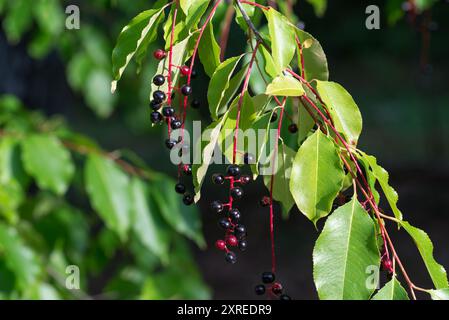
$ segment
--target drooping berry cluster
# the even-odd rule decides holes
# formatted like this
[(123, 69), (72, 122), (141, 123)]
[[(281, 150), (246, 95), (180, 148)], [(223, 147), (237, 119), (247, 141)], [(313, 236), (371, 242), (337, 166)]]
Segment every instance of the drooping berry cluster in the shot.
[(211, 209), (218, 214), (227, 213), (219, 219), (219, 226), (225, 230), (225, 234), (224, 238), (216, 241), (216, 248), (225, 252), (225, 260), (233, 265), (237, 260), (236, 255), (230, 248), (238, 247), (240, 251), (244, 252), (247, 248), (247, 232), (246, 228), (241, 222), (241, 213), (234, 205), (235, 201), (240, 200), (244, 194), (242, 186), (246, 185), (252, 181), (250, 176), (242, 174), (240, 166), (233, 164), (228, 166), (226, 176), (222, 174), (217, 173), (212, 176), (213, 183), (217, 185), (222, 185), (227, 181), (229, 181), (229, 201), (226, 203), (216, 200), (211, 203)]
[(262, 283), (255, 286), (255, 292), (257, 295), (261, 295), (268, 294), (272, 297), (276, 297), (280, 299), (281, 300), (291, 300), (290, 296), (287, 295), (283, 293), (283, 287), (279, 282), (275, 282), (275, 274), (272, 272), (263, 272), (261, 277)]
[[(157, 74), (153, 79), (153, 84), (159, 87), (163, 86), (169, 78), (168, 93), (159, 89), (153, 92), (152, 97), (153, 98), (150, 102), (150, 106), (152, 110), (151, 117), (152, 124), (158, 124), (162, 123), (164, 119), (168, 126), (168, 137), (165, 142), (166, 147), (170, 150), (178, 146), (180, 156), (184, 153), (190, 152), (190, 146), (184, 142), (182, 137), (176, 140), (171, 138), (171, 130), (175, 130), (183, 128), (183, 122), (181, 115), (177, 115), (175, 109), (172, 105), (172, 101), (175, 96), (174, 90), (180, 91), (183, 96), (187, 97), (191, 95), (193, 91), (191, 85), (185, 84), (179, 89), (172, 86), (170, 81), (172, 75)], [(192, 172), (192, 168), (190, 164), (181, 164), (179, 166), (178, 182), (175, 187), (175, 191), (183, 196), (183, 204), (188, 205), (193, 204), (194, 198), (191, 193), (187, 192), (185, 184), (180, 181), (183, 173), (186, 176), (191, 176)], [(174, 68), (178, 68), (182, 77), (186, 77), (190, 74), (193, 79), (197, 74), (187, 66), (178, 66), (170, 65), (167, 72), (171, 73)], [(157, 49), (153, 55), (158, 60), (162, 60), (166, 58), (168, 53), (161, 49)], [(200, 107), (200, 103), (197, 99), (193, 99), (190, 106), (195, 109)]]

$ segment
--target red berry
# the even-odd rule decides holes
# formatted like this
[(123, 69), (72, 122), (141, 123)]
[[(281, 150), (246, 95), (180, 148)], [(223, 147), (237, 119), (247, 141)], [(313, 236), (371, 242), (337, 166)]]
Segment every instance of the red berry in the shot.
[(216, 248), (223, 251), (224, 250), (226, 249), (226, 245), (225, 241), (221, 240), (217, 240), (215, 244)]
[(283, 288), (281, 284), (279, 283), (274, 283), (271, 288), (272, 292), (276, 295), (282, 294)]
[(382, 266), (384, 270), (390, 273), (393, 273), (393, 264), (391, 260), (390, 259), (386, 259), (382, 261)]
[(261, 206), (264, 207), (270, 206), (271, 202), (271, 201), (270, 197), (266, 196), (264, 196), (260, 201)]
[(161, 60), (166, 57), (166, 53), (165, 51), (161, 49), (156, 49), (158, 50), (155, 50), (153, 54), (154, 56), (157, 60)]
[(187, 76), (189, 74), (190, 70), (190, 68), (186, 66), (182, 66), (180, 69), (180, 71), (183, 76)]
[(231, 235), (227, 237), (226, 242), (228, 245), (233, 247), (238, 245), (238, 241), (236, 237), (233, 235)]

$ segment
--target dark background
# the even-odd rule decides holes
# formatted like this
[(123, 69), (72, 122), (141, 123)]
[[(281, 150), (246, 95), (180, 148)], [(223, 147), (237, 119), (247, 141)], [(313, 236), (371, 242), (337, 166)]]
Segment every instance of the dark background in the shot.
[[(449, 3), (441, 0), (432, 10), (432, 28), (429, 52), (424, 51), (422, 33), (405, 18), (392, 27), (386, 23), (385, 5), (383, 1), (375, 1), (381, 8), (382, 20), (381, 29), (369, 31), (365, 27), (365, 9), (367, 4), (363, 1), (330, 1), (324, 18), (317, 18), (309, 5), (300, 0), (296, 12), (306, 25), (306, 30), (319, 39), (327, 55), (331, 80), (341, 83), (353, 96), (360, 108), (364, 119), (364, 127), (359, 147), (369, 153), (377, 156), (379, 161), (390, 173), (390, 181), (399, 193), (399, 206), (406, 220), (426, 231), (434, 242), (436, 260), (449, 268), (449, 209), (446, 201), (449, 197), (449, 90)], [(20, 97), (26, 105), (42, 110), (48, 115), (63, 114), (72, 128), (94, 137), (107, 149), (126, 148), (132, 149), (145, 158), (150, 166), (175, 175), (175, 169), (169, 165), (168, 156), (163, 147), (164, 133), (156, 130), (136, 130), (124, 124), (122, 118), (129, 107), (125, 99), (121, 99), (117, 111), (109, 119), (99, 119), (86, 107), (83, 98), (71, 89), (67, 82), (63, 60), (57, 50), (40, 60), (30, 58), (27, 52), (27, 37), (14, 46), (8, 43), (2, 30), (0, 34), (0, 93), (11, 93)], [(213, 243), (222, 234), (216, 224), (217, 219), (207, 208), (210, 200), (225, 196), (224, 191), (209, 184), (204, 187), (201, 208), (206, 239), (210, 248), (204, 251), (196, 249), (196, 258), (206, 282), (212, 287), (214, 299), (254, 299), (253, 288), (259, 281), (260, 273), (270, 269), (270, 254), (268, 210), (260, 208), (257, 204), (265, 189), (260, 181), (247, 188), (246, 196), (240, 207), (249, 232), (250, 249), (244, 254), (240, 254), (238, 264), (231, 266), (224, 262), (222, 255), (213, 248)], [(284, 284), (287, 293), (296, 299), (317, 299), (312, 277), (312, 249), (318, 233), (306, 218), (294, 210), (287, 221), (276, 216), (276, 242), (278, 262), (278, 279)], [(432, 287), (431, 282), (416, 248), (404, 232), (397, 232), (392, 225), (390, 231), (397, 246), (397, 250), (414, 282), (422, 287)], [(239, 51), (244, 40), (242, 33), (235, 24), (231, 34), (229, 54)], [(201, 77), (193, 87), (203, 100), (207, 91)], [(207, 108), (203, 102), (203, 118), (208, 121)], [(429, 58), (423, 62), (423, 57), (426, 53)]]

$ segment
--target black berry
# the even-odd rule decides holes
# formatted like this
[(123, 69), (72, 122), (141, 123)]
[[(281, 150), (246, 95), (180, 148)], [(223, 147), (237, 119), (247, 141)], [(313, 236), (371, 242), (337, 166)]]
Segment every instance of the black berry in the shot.
[(234, 208), (230, 210), (228, 214), (229, 214), (229, 216), (234, 223), (238, 222), (240, 220), (241, 216), (240, 211), (238, 209)]
[(188, 206), (192, 204), (194, 201), (193, 196), (187, 193), (185, 195), (184, 193), (183, 199), (183, 203)]
[(231, 189), (230, 193), (233, 199), (241, 199), (243, 196), (243, 189), (239, 187), (235, 187)]
[(231, 225), (230, 221), (226, 218), (223, 218), (219, 220), (219, 225), (224, 229), (228, 229), (232, 226)]
[(172, 149), (176, 146), (177, 142), (176, 140), (168, 139), (166, 139), (165, 143), (167, 148), (171, 150)]
[(225, 259), (228, 263), (235, 264), (237, 261), (236, 254), (231, 251), (230, 251), (225, 254)]
[(242, 239), (244, 240), (240, 240), (238, 246), (240, 251), (242, 251), (242, 252), (246, 250), (248, 245), (246, 240)]
[(259, 286), (258, 284), (255, 288), (255, 292), (257, 295), (261, 295), (265, 294), (265, 286), (261, 284)]
[(213, 211), (217, 213), (221, 213), (222, 212), (224, 208), (223, 204), (220, 201), (216, 200), (218, 201), (213, 201), (210, 206)]
[(163, 119), (162, 115), (159, 112), (155, 111), (151, 113), (151, 119), (152, 123), (156, 124), (161, 122)]
[(156, 103), (161, 103), (165, 101), (166, 99), (166, 94), (163, 92), (159, 90), (158, 90), (153, 93), (153, 98)]
[(185, 185), (181, 183), (177, 183), (175, 186), (175, 189), (176, 193), (180, 194), (184, 194), (186, 190), (186, 189)]
[(174, 108), (170, 106), (167, 106), (162, 109), (162, 114), (166, 117), (170, 117), (174, 115), (175, 114), (175, 110)]
[(262, 275), (262, 282), (266, 284), (273, 283), (275, 280), (275, 276), (273, 272), (263, 272)]
[(156, 100), (151, 100), (150, 103), (151, 110), (152, 109), (155, 111), (159, 110), (161, 108), (162, 104), (155, 101)]
[(182, 122), (180, 120), (176, 119), (172, 120), (174, 121), (170, 121), (171, 128), (174, 130), (178, 129), (182, 127)]
[(229, 167), (228, 165), (227, 171), (228, 175), (235, 177), (241, 176), (240, 175), (241, 171), (239, 166), (235, 165), (230, 165)]
[(296, 124), (290, 124), (288, 128), (289, 132), (293, 134), (298, 132), (298, 128)]
[(271, 117), (270, 122), (274, 122), (278, 119), (278, 115), (275, 111), (275, 113), (273, 113)]
[(154, 85), (159, 86), (163, 85), (165, 82), (165, 78), (164, 76), (159, 74), (160, 75), (156, 75), (153, 79), (153, 81)]
[(183, 85), (181, 88), (181, 93), (185, 96), (187, 96), (191, 95), (193, 90), (192, 89), (189, 85)]
[(234, 230), (236, 234), (240, 236), (241, 235), (245, 235), (246, 233), (246, 229), (244, 225), (239, 224), (239, 225), (236, 226)]
[(200, 107), (200, 103), (199, 100), (195, 99), (191, 102), (191, 107), (195, 109), (198, 109)]
[(217, 173), (212, 176), (212, 180), (214, 184), (220, 185), (224, 183), (225, 179), (223, 175)]

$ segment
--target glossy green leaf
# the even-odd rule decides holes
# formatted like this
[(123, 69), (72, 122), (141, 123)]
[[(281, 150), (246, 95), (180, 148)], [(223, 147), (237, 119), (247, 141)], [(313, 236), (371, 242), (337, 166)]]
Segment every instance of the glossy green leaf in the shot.
[(86, 190), (93, 208), (97, 211), (108, 227), (117, 233), (123, 241), (125, 240), (131, 223), (130, 214), (130, 197), (129, 178), (113, 161), (100, 155), (92, 154), (88, 158), (85, 167), (85, 173)]
[(373, 221), (354, 196), (352, 200), (336, 210), (328, 219), (316, 243), (313, 253), (314, 279), (320, 300), (368, 300), (374, 290), (367, 287), (367, 267), (378, 267), (380, 263), (380, 255), (377, 247), (375, 230)]
[(298, 120), (297, 124), (298, 128), (298, 145), (301, 146), (302, 144), (307, 138), (310, 135), (315, 124), (315, 122), (311, 115), (310, 115), (306, 109), (306, 108), (301, 105), (299, 107), (298, 116)]
[(389, 175), (387, 171), (379, 165), (377, 164), (377, 160), (374, 156), (370, 156), (362, 152), (359, 152), (362, 156), (369, 164), (371, 171), (374, 176), (378, 181), (396, 218), (402, 220), (403, 217), (401, 212), (397, 206), (398, 199), (398, 195), (394, 188), (389, 185)]
[(169, 225), (178, 232), (193, 240), (201, 247), (205, 247), (205, 242), (202, 233), (202, 225), (197, 208), (193, 205), (189, 206), (181, 205), (182, 202), (179, 196), (174, 190), (174, 181), (165, 177), (162, 179), (158, 179), (153, 182), (158, 186), (152, 189), (152, 194), (162, 216)]
[(290, 191), (290, 176), (292, 167), (296, 152), (287, 146), (283, 143), (280, 143), (278, 150), (278, 155), (276, 161), (275, 172), (275, 176), (267, 175), (264, 176), (264, 182), (269, 191), (271, 184), (271, 180), (274, 176), (273, 187), (273, 198), (281, 203), (284, 213), (286, 214), (290, 211), (293, 206), (295, 202), (292, 195)]
[(5, 263), (9, 270), (15, 274), (18, 288), (23, 291), (29, 289), (29, 287), (36, 283), (38, 277), (41, 270), (40, 262), (34, 252), (24, 244), (20, 236), (15, 229), (0, 222), (0, 257), (5, 260)]
[(272, 54), (274, 62), (277, 68), (278, 74), (279, 74), (288, 67), (294, 56), (296, 51), (295, 32), (293, 25), (289, 22), (287, 18), (277, 11), (271, 8), (263, 11), (267, 19), (271, 42)]
[(429, 290), (428, 292), (431, 296), (432, 300), (449, 300), (449, 290), (447, 287), (446, 289), (434, 290)]
[(443, 289), (449, 287), (446, 271), (443, 266), (438, 263), (435, 259), (433, 255), (434, 248), (432, 243), (428, 235), (422, 230), (412, 226), (406, 221), (401, 221), (400, 224), (407, 232), (412, 238), (420, 253), (425, 265), (434, 284), (437, 289)]
[(271, 96), (287, 96), (298, 97), (302, 96), (305, 92), (300, 82), (291, 76), (286, 76), (282, 75), (277, 77), (267, 86), (265, 94)]
[(211, 115), (214, 120), (218, 120), (218, 114), (220, 109), (221, 103), (224, 99), (229, 99), (230, 97), (225, 95), (226, 91), (230, 86), (229, 82), (231, 77), (235, 70), (243, 55), (238, 56), (230, 58), (221, 63), (217, 68), (214, 73), (210, 81), (207, 95), (208, 99), (209, 107)]
[(407, 293), (400, 283), (396, 278), (394, 278), (391, 280), (382, 288), (376, 293), (372, 299), (373, 300), (409, 300), (408, 294)]
[(215, 38), (213, 26), (211, 20), (208, 24), (204, 32), (201, 40), (199, 46), (198, 51), (199, 57), (206, 73), (210, 77), (212, 77), (215, 71), (220, 63), (220, 51), (221, 53), (220, 47), (217, 42)]
[(139, 52), (142, 57), (142, 50), (147, 47), (150, 43), (156, 39), (157, 35), (157, 29), (164, 16), (165, 5), (163, 8), (144, 11), (131, 20), (129, 24), (123, 28), (118, 38), (117, 43), (113, 51), (112, 56), (113, 79), (111, 86), (111, 90), (113, 93), (116, 89), (117, 84), (127, 66), (136, 53)]
[(22, 150), (23, 148), (22, 158), (26, 172), (35, 179), (38, 185), (42, 189), (52, 191), (59, 195), (64, 194), (67, 190), (75, 170), (70, 154), (56, 137), (44, 134), (37, 134), (27, 138), (22, 141)]
[(342, 186), (344, 177), (345, 176), (340, 158), (336, 148), (333, 142), (318, 129), (314, 134), (309, 137), (303, 144), (296, 155), (293, 165), (290, 183), (290, 190), (300, 211), (310, 219), (315, 224), (320, 219), (328, 215), (332, 208), (333, 202)]
[(156, 204), (152, 198), (150, 189), (147, 185), (137, 178), (133, 178), (131, 181), (131, 190), (132, 218), (131, 227), (142, 243), (146, 247), (150, 250), (164, 262), (168, 262), (168, 255), (170, 240), (169, 230), (156, 208)]
[[(315, 79), (318, 80), (327, 81), (329, 77), (329, 74), (327, 58), (321, 45), (313, 36), (306, 32), (297, 28), (296, 29), (296, 34), (302, 46), (302, 55), (304, 63), (304, 78), (309, 82)], [(299, 53), (299, 47), (298, 49), (298, 65), (301, 69), (302, 64)]]
[(326, 104), (334, 122), (336, 129), (344, 135), (349, 143), (354, 146), (357, 144), (362, 128), (362, 117), (358, 107), (351, 96), (342, 86), (335, 82), (317, 81), (317, 90), (324, 102)]

